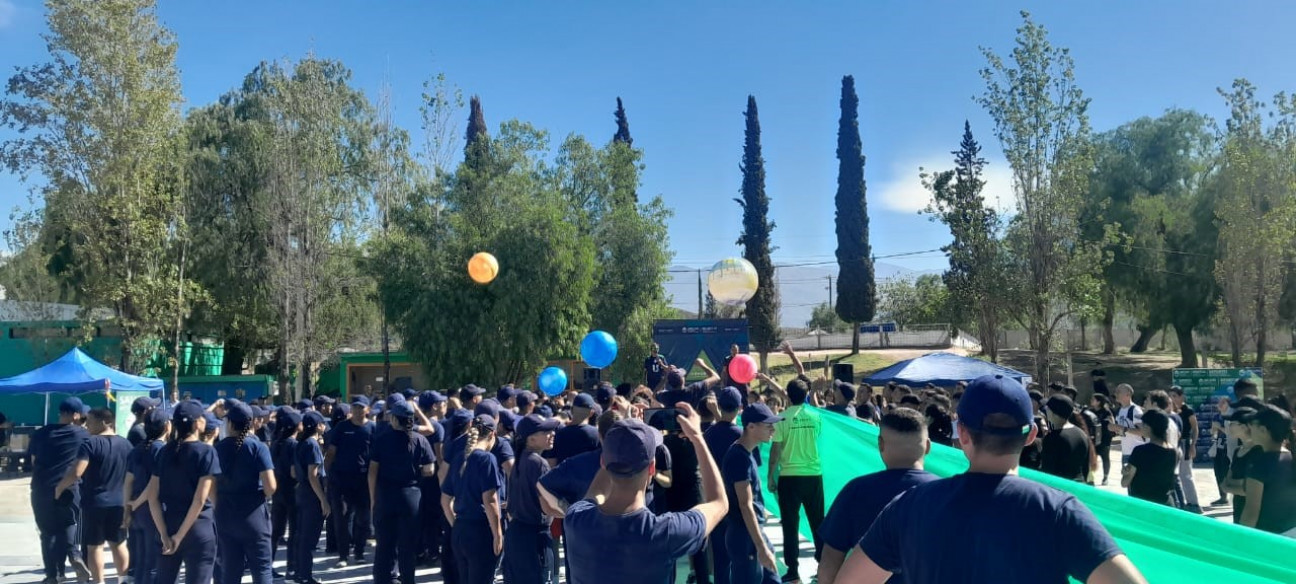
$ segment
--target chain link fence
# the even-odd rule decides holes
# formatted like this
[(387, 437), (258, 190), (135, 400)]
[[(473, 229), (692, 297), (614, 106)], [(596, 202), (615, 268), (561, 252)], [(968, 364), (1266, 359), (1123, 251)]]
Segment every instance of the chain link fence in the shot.
[[(947, 324), (917, 324), (897, 327), (893, 332), (866, 332), (860, 334), (860, 349), (911, 348), (949, 348), (952, 344), (951, 326)], [(800, 351), (815, 350), (850, 349), (852, 344), (852, 335), (851, 331), (841, 332), (826, 332), (819, 329), (797, 328), (783, 328), (782, 333), (793, 349)]]

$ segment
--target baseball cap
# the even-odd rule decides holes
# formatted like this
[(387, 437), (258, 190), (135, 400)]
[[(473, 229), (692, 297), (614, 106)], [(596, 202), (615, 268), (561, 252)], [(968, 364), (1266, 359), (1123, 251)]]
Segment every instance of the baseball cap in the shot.
[(594, 398), (596, 403), (606, 408), (610, 405), (613, 398), (616, 394), (614, 387), (608, 383), (603, 382), (596, 388)]
[(445, 428), (451, 437), (457, 437), (468, 424), (470, 424), (473, 418), (472, 413), (465, 409), (457, 409), (447, 414), (444, 422)]
[(282, 428), (285, 427), (295, 427), (302, 422), (302, 414), (293, 408), (288, 406), (282, 406), (278, 408), (276, 420), (278, 425)]
[(512, 398), (516, 397), (520, 392), (510, 385), (506, 385), (499, 388), (496, 394), (496, 398), (501, 404)]
[(632, 476), (646, 469), (654, 461), (657, 448), (661, 443), (662, 437), (659, 431), (640, 421), (631, 419), (617, 421), (607, 433), (603, 442), (602, 459), (603, 467), (612, 474), (624, 477)]
[(474, 410), (473, 414), (478, 416), (483, 415), (487, 415), (497, 419), (500, 414), (501, 407), (499, 403), (493, 399), (486, 399), (477, 404)]
[(172, 417), (172, 421), (180, 425), (190, 425), (200, 418), (206, 413), (200, 404), (192, 401), (182, 401), (173, 407)]
[(552, 408), (548, 405), (543, 405), (537, 408), (537, 413), (546, 418), (552, 418), (554, 414)]
[(316, 395), (313, 399), (314, 404), (317, 405), (332, 404), (336, 403), (336, 400), (329, 396), (325, 395)]
[(507, 431), (515, 431), (516, 423), (520, 416), (507, 409), (501, 409), (499, 413), (499, 423), (502, 428)]
[(536, 414), (531, 414), (521, 418), (516, 424), (516, 434), (518, 438), (524, 440), (532, 434), (538, 432), (551, 431), (555, 431), (561, 427), (561, 422), (553, 419), (548, 419)]
[(742, 393), (735, 387), (730, 386), (722, 389), (716, 396), (718, 406), (722, 411), (731, 412), (739, 410), (742, 406)]
[(131, 408), (131, 412), (135, 414), (139, 414), (156, 407), (160, 405), (160, 400), (152, 398), (146, 396), (142, 396), (135, 399), (132, 404)]
[(1257, 415), (1259, 410), (1251, 407), (1242, 406), (1234, 408), (1233, 412), (1224, 417), (1224, 419), (1230, 422), (1237, 422), (1245, 424), (1250, 423)]
[(303, 399), (296, 402), (295, 406), (298, 411), (304, 412), (312, 408), (314, 404), (311, 400)]
[(1050, 397), (1045, 404), (1048, 411), (1053, 413), (1064, 419), (1070, 419), (1075, 410), (1075, 405), (1073, 401), (1070, 397), (1064, 394), (1060, 394)]
[(172, 413), (168, 410), (161, 408), (155, 408), (148, 411), (145, 415), (144, 422), (146, 433), (154, 434), (161, 433), (164, 429), (165, 424), (170, 421)]
[(462, 400), (470, 399), (472, 397), (481, 395), (485, 392), (483, 389), (472, 384), (469, 384), (460, 389), (459, 394), (459, 398)]
[(254, 417), (255, 413), (249, 405), (237, 399), (231, 399), (225, 401), (226, 417), (231, 423), (241, 426), (247, 425)]
[(572, 405), (574, 407), (578, 407), (588, 409), (592, 409), (596, 404), (595, 399), (589, 393), (579, 393), (574, 399)]
[(352, 397), (351, 402), (352, 405), (359, 405), (367, 407), (371, 404), (369, 397), (361, 394)]
[(405, 388), (399, 392), (406, 400), (415, 399), (417, 398), (418, 392), (412, 388)]
[(403, 400), (393, 404), (388, 412), (390, 413), (398, 418), (405, 419), (410, 419), (415, 415), (414, 408), (408, 401)]
[(316, 429), (324, 423), (324, 419), (320, 413), (315, 411), (308, 411), (302, 417), (302, 424), (304, 429), (308, 432), (314, 431)]
[(446, 398), (438, 392), (429, 390), (421, 393), (420, 394), (417, 399), (418, 405), (421, 409), (426, 409), (438, 403), (446, 401)]
[[(377, 400), (371, 407), (371, 413), (376, 416), (382, 415), (386, 409), (387, 402), (383, 400)], [(392, 403), (398, 403), (397, 401)]]
[(783, 417), (775, 415), (766, 404), (756, 403), (747, 406), (743, 411), (742, 416), (742, 421), (744, 425), (756, 423), (776, 423), (782, 421)]
[(206, 430), (211, 431), (218, 430), (223, 427), (224, 423), (221, 419), (217, 418), (213, 412), (205, 412), (203, 416), (206, 422)]
[(350, 405), (343, 403), (338, 403), (333, 409), (331, 416), (332, 422), (337, 423), (347, 419), (350, 415)]
[(473, 424), (481, 428), (487, 429), (493, 432), (497, 430), (497, 423), (495, 418), (489, 415), (481, 414), (476, 416), (473, 420)]
[(1266, 407), (1258, 411), (1250, 423), (1262, 426), (1266, 429), (1270, 436), (1281, 443), (1292, 431), (1292, 420), (1290, 414), (1275, 406), (1266, 403)]
[(842, 395), (845, 400), (850, 401), (854, 401), (856, 394), (856, 389), (852, 384), (840, 381), (835, 381), (834, 386)]
[(406, 401), (405, 395), (399, 392), (396, 392), (389, 395), (386, 400), (390, 406), (396, 403)]
[(527, 390), (523, 390), (517, 394), (516, 399), (517, 405), (521, 407), (535, 402), (537, 398), (536, 394)]
[[(1024, 435), (1029, 433), (1033, 422), (1033, 409), (1031, 399), (1024, 387), (1014, 379), (999, 374), (982, 376), (974, 380), (964, 392), (957, 411), (959, 421), (971, 430), (996, 435)], [(985, 425), (985, 419), (993, 415), (1001, 415), (1007, 417), (1008, 421), (1005, 425)]]
[(78, 397), (72, 396), (64, 399), (59, 405), (58, 412), (64, 413), (83, 414), (85, 406)]

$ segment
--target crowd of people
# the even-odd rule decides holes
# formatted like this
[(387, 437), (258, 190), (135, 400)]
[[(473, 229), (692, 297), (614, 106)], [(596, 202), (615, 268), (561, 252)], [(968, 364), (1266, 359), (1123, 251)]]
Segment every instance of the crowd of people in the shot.
[[(472, 384), (451, 392), (409, 390), (337, 401), (325, 395), (277, 407), (231, 399), (208, 404), (140, 398), (130, 407), (134, 420), (127, 438), (116, 436), (114, 411), (88, 408), (73, 396), (59, 405), (59, 421), (32, 434), (32, 497), (48, 584), (57, 583), (69, 566), (80, 582), (104, 582), (105, 546), (123, 583), (207, 583), (288, 581), (313, 584), (320, 543), (337, 569), (369, 564), (373, 582), (413, 584), (418, 566), (437, 565), (449, 584), (512, 584), (674, 583), (677, 559), (688, 558), (690, 583), (746, 584), (802, 581), (798, 529), (803, 511), (813, 531), (818, 583), (836, 582), (1143, 582), (1137, 570), (1084, 505), (1062, 491), (1014, 476), (1024, 466), (1090, 485), (1109, 480), (1111, 443), (1121, 436), (1121, 482), (1136, 497), (1199, 512), (1190, 472), (1198, 423), (1178, 390), (1148, 392), (1139, 407), (1128, 384), (1079, 408), (1073, 387), (1027, 388), (1007, 377), (986, 377), (952, 388), (872, 387), (808, 376), (793, 350), (785, 347), (798, 374), (784, 387), (765, 375), (759, 392), (697, 362), (707, 378), (691, 383), (655, 352), (645, 362), (645, 384), (608, 384), (548, 397), (505, 385), (492, 394)], [(1254, 385), (1242, 380), (1234, 403), (1220, 406), (1228, 425), (1213, 425), (1221, 500), (1232, 494), (1239, 523), (1290, 536), (1296, 527), (1296, 493), (1288, 450), (1292, 420), (1280, 408), (1257, 401)], [(854, 479), (826, 509), (819, 441), (825, 411), (879, 425), (878, 447), (887, 470)], [(931, 443), (959, 446), (970, 461), (969, 472), (942, 480), (922, 469)], [(777, 499), (783, 533), (782, 573), (764, 527), (766, 487)], [(1025, 557), (1014, 550), (1036, 543), (1042, 533), (1053, 539), (1047, 553)], [(285, 560), (286, 574), (274, 573), (275, 557)]]

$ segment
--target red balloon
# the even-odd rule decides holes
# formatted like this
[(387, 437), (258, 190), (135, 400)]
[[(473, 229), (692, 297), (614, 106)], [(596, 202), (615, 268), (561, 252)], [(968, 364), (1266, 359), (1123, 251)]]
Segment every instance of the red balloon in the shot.
[(741, 384), (747, 384), (756, 378), (758, 367), (756, 362), (749, 354), (739, 354), (732, 359), (728, 368), (729, 377), (735, 382)]

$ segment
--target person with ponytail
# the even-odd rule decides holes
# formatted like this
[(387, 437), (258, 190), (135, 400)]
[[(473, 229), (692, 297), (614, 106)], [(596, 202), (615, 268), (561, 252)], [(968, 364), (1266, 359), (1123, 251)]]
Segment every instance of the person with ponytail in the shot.
[(459, 572), (454, 547), (453, 524), (446, 515), (448, 511), (446, 489), (450, 486), (451, 474), (450, 469), (459, 467), (464, 453), (464, 445), (468, 430), (473, 421), (472, 413), (461, 408), (450, 410), (443, 423), (447, 438), (442, 450), (444, 457), (438, 467), (436, 476), (440, 486), (438, 490), (441, 494), (437, 503), (442, 509), (441, 515), (444, 520), (443, 524), (441, 559), (442, 572), (445, 584), (460, 584)]
[(286, 571), (290, 577), (295, 576), (296, 570), (295, 545), (297, 533), (296, 506), (295, 498), (297, 482), (293, 475), (297, 443), (296, 435), (300, 430), (302, 419), (301, 414), (289, 406), (282, 406), (276, 411), (274, 440), (271, 450), (277, 488), (272, 498), (271, 514), (272, 518), (272, 554), (284, 541), (285, 532), (289, 533), (286, 545)]
[(324, 419), (319, 412), (310, 411), (302, 416), (302, 430), (299, 435), (295, 453), (294, 470), (297, 481), (296, 499), (299, 534), (297, 538), (295, 551), (296, 581), (301, 584), (320, 584), (313, 578), (313, 555), (324, 529), (324, 521), (331, 513), (331, 508), (323, 486), (324, 482), (323, 452), (319, 441), (325, 429)]
[(187, 584), (211, 584), (217, 545), (213, 523), (211, 497), (216, 477), (222, 473), (214, 447), (199, 440), (206, 429), (203, 407), (195, 401), (184, 401), (175, 406), (171, 419), (172, 439), (159, 452), (154, 475), (150, 479), (146, 492), (150, 512), (161, 539), (161, 554), (157, 563), (159, 584), (177, 584), (182, 563)]
[(158, 531), (151, 516), (146, 495), (147, 487), (155, 473), (157, 457), (165, 444), (165, 436), (170, 433), (170, 411), (154, 408), (149, 410), (142, 416), (145, 440), (133, 448), (127, 459), (127, 472), (124, 484), (126, 503), (124, 523), (128, 533), (128, 548), (134, 574), (134, 584), (154, 584), (157, 580), (157, 566), (161, 552), (161, 544)]
[(452, 527), (453, 548), (460, 581), (464, 584), (492, 584), (503, 549), (503, 536), (499, 493), (504, 489), (504, 476), (495, 457), (491, 452), (496, 442), (496, 419), (484, 414), (476, 417), (468, 428), (463, 453), (448, 471), (448, 479), (443, 486), (442, 503), (448, 521)]
[(555, 558), (549, 522), (541, 506), (537, 489), (539, 478), (549, 471), (549, 466), (540, 454), (552, 448), (555, 433), (561, 426), (560, 422), (532, 414), (521, 418), (516, 425), (517, 452), (521, 453), (509, 477), (510, 497), (508, 511), (509, 519), (505, 537), (505, 552), (503, 560), (503, 575), (505, 584), (542, 584), (554, 570)]
[(372, 515), (377, 539), (373, 568), (373, 581), (382, 584), (391, 583), (394, 564), (399, 567), (399, 578), (402, 583), (415, 581), (416, 562), (421, 531), (408, 524), (410, 518), (418, 517), (421, 499), (420, 478), (434, 476), (434, 455), (428, 440), (415, 430), (416, 424), (414, 407), (407, 400), (394, 403), (389, 413), (393, 429), (374, 437), (368, 469), (368, 486), (373, 508)]
[(222, 573), (220, 584), (239, 584), (246, 569), (252, 577), (253, 584), (270, 584), (272, 580), (271, 520), (266, 501), (278, 489), (269, 448), (252, 434), (255, 415), (251, 407), (238, 400), (227, 400), (226, 406), (229, 435), (217, 444), (216, 453), (223, 472), (217, 481), (217, 497), (215, 521), (220, 542)]
[(1251, 438), (1258, 452), (1251, 457), (1244, 483), (1246, 505), (1241, 515), (1239, 524), (1296, 539), (1296, 474), (1293, 470), (1291, 453), (1283, 450), (1284, 443), (1292, 438), (1292, 418), (1286, 411), (1271, 404), (1264, 404), (1249, 422)]

